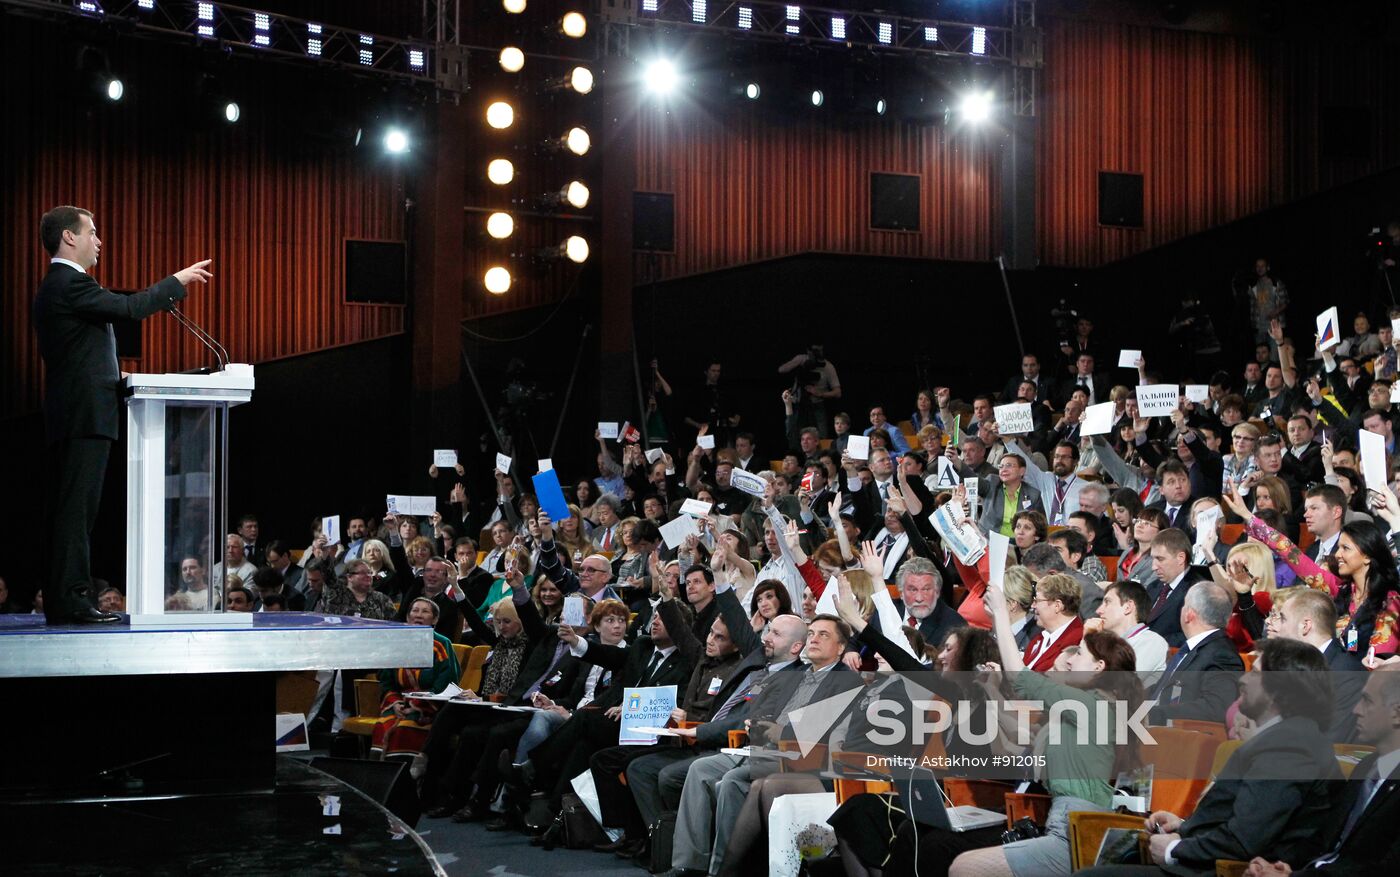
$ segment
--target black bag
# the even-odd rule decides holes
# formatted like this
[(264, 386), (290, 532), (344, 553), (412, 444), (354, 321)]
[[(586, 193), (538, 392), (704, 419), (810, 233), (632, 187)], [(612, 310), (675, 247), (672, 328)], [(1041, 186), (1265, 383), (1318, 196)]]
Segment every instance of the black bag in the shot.
[(562, 815), (564, 826), (564, 844), (571, 849), (590, 849), (597, 845), (610, 843), (610, 839), (576, 794), (570, 792), (562, 796)]
[(672, 867), (672, 853), (676, 819), (676, 812), (665, 812), (648, 828), (649, 871), (654, 874), (668, 872)]
[(544, 793), (533, 793), (524, 809), (523, 820), (526, 827), (533, 832), (540, 832), (547, 828), (553, 820), (555, 815), (550, 808), (548, 795)]

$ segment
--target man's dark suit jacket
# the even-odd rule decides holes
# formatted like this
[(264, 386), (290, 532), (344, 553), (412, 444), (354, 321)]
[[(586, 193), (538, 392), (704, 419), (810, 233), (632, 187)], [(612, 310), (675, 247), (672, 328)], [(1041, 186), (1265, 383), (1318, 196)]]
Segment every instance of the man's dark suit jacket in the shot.
[[(1380, 753), (1373, 753), (1357, 765), (1336, 806), (1332, 809), (1324, 834), (1323, 854), (1332, 851), (1341, 838), (1342, 844), (1335, 861), (1321, 868), (1298, 867), (1305, 863), (1288, 860), (1295, 868), (1294, 873), (1308, 877), (1359, 877), (1384, 873), (1393, 869), (1400, 854), (1400, 843), (1396, 829), (1400, 822), (1400, 771), (1394, 772), (1382, 782), (1349, 835), (1341, 837), (1347, 818), (1361, 791), (1361, 783), (1357, 781), (1373, 770)], [(1268, 856), (1271, 861), (1278, 860), (1277, 856)]]
[(1367, 672), (1356, 655), (1347, 651), (1342, 643), (1334, 639), (1323, 653), (1330, 670), (1334, 671), (1332, 678), (1334, 705), (1331, 725), (1327, 732), (1330, 739), (1337, 743), (1350, 742), (1355, 729), (1355, 718), (1353, 711), (1361, 696), (1367, 677)]
[(716, 749), (728, 746), (728, 731), (743, 729), (745, 720), (752, 718), (773, 718), (780, 714), (807, 667), (800, 659), (788, 664), (775, 674), (770, 675), (749, 690), (747, 699), (739, 703), (721, 720), (706, 722), (698, 727), (696, 733), (696, 746), (708, 749)]
[[(1101, 373), (1095, 373), (1090, 379), (1094, 392), (1094, 404), (1109, 401), (1109, 394), (1112, 386), (1107, 377)], [(1068, 402), (1075, 389), (1079, 387), (1079, 379), (1076, 375), (1061, 382), (1058, 399), (1061, 407)]]
[[(1148, 627), (1166, 640), (1169, 646), (1180, 647), (1184, 645), (1186, 638), (1182, 632), (1180, 624), (1180, 613), (1187, 591), (1196, 583), (1209, 579), (1198, 567), (1190, 567), (1182, 581), (1170, 594), (1161, 607), (1149, 612)], [(1161, 590), (1166, 587), (1167, 583), (1159, 581), (1148, 587), (1149, 607), (1155, 606)]]
[(171, 275), (142, 292), (127, 296), (103, 289), (91, 276), (64, 264), (52, 263), (33, 302), (32, 317), (45, 367), (44, 417), (48, 442), (88, 436), (118, 439), (120, 426), (119, 369), (112, 320), (141, 320), (186, 297), (185, 288)]
[[(940, 650), (949, 632), (954, 629), (967, 626), (967, 621), (953, 608), (941, 599), (936, 602), (930, 615), (920, 621), (918, 629), (926, 644)], [(901, 621), (905, 618), (906, 610), (902, 599), (896, 599), (892, 601)]]
[[(1224, 723), (1227, 709), (1238, 697), (1238, 677), (1245, 669), (1234, 643), (1218, 628), (1181, 658), (1180, 662), (1159, 680), (1152, 693), (1159, 705), (1151, 709), (1149, 719), (1151, 724), (1162, 724), (1165, 719), (1190, 719)], [(1181, 689), (1179, 697), (1172, 699), (1171, 690), (1179, 684)]]
[(1291, 862), (1308, 862), (1322, 851), (1325, 840), (1323, 827), (1333, 810), (1340, 791), (1340, 774), (1331, 743), (1311, 718), (1296, 716), (1285, 719), (1253, 737), (1232, 754), (1215, 781), (1180, 828), (1181, 839), (1172, 852), (1178, 864), (1162, 867), (1169, 873), (1179, 875), (1214, 875), (1216, 859), (1248, 861), (1259, 855)]

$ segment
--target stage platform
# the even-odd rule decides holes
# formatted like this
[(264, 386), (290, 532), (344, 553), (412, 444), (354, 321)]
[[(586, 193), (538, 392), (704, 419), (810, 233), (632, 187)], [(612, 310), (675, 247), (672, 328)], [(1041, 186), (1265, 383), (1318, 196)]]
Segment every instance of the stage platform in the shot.
[(95, 677), (290, 671), (353, 668), (427, 667), (432, 662), (432, 627), (310, 613), (255, 612), (252, 627), (202, 628), (196, 626), (134, 627), (125, 624), (47, 626), (43, 616), (0, 614), (0, 678)]

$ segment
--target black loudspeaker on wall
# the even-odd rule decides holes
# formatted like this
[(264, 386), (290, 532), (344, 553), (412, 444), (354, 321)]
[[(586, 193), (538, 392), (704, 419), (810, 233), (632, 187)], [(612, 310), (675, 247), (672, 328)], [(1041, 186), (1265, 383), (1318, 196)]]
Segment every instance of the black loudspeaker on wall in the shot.
[(674, 195), (666, 193), (634, 192), (633, 207), (633, 248), (638, 251), (675, 252)]
[(918, 231), (920, 227), (920, 177), (916, 175), (884, 173), (870, 173), (870, 228), (883, 230)]
[(407, 293), (406, 243), (399, 241), (380, 241), (345, 239), (345, 301), (353, 303), (406, 305)]
[(1099, 194), (1098, 221), (1100, 225), (1117, 227), (1140, 228), (1144, 226), (1143, 207), (1143, 176), (1139, 174), (1106, 172), (1099, 172)]
[(422, 812), (408, 762), (386, 761), (370, 761), (358, 759), (315, 757), (309, 765), (333, 776), (358, 790), (384, 807), (411, 827), (415, 827)]

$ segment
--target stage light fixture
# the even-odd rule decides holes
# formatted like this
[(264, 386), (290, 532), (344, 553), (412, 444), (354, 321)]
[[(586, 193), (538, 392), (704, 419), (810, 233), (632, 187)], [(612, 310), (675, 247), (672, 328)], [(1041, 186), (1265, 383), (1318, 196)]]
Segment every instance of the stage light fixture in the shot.
[(307, 43), (307, 54), (312, 57), (319, 57), (322, 55), (323, 43), (323, 29), (321, 24), (315, 23), (307, 23), (308, 38)]
[(488, 180), (495, 185), (508, 185), (514, 178), (514, 166), (509, 160), (498, 158), (488, 162), (487, 173)]
[(677, 86), (679, 77), (674, 64), (668, 60), (663, 58), (654, 60), (648, 63), (643, 72), (644, 81), (648, 91), (661, 96), (669, 95)]
[(198, 2), (196, 6), (197, 16), (197, 34), (202, 37), (214, 37), (214, 26), (215, 8), (213, 3), (207, 2)]
[(984, 55), (986, 51), (986, 40), (987, 32), (985, 27), (974, 27), (972, 35), (972, 41), (971, 50), (973, 55)]
[(964, 120), (977, 125), (985, 121), (991, 116), (994, 96), (992, 91), (977, 91), (966, 94), (962, 99), (959, 106), (959, 113)]
[(642, 0), (642, 12), (658, 12), (658, 0)]
[(236, 101), (227, 101), (224, 106), (223, 111), (224, 120), (230, 124), (238, 122), (241, 116), (241, 107)]
[(497, 265), (490, 268), (486, 271), (483, 279), (484, 285), (489, 293), (500, 295), (506, 293), (510, 288), (512, 280), (510, 273), (505, 267)]
[(591, 146), (591, 139), (586, 130), (580, 127), (573, 127), (567, 133), (564, 138), (565, 147), (574, 154), (580, 156), (586, 155)]
[(522, 50), (517, 47), (511, 46), (502, 49), (499, 56), (499, 64), (502, 69), (510, 73), (515, 73), (520, 71), (523, 67), (525, 63), (525, 56)]
[(893, 25), (888, 22), (879, 22), (877, 26), (877, 38), (879, 43), (886, 45), (892, 44), (893, 36)]
[(757, 100), (761, 94), (761, 88), (759, 84), (755, 82), (750, 82), (745, 86), (744, 93), (746, 98), (750, 100)]
[(740, 29), (748, 30), (752, 29), (753, 17), (753, 11), (751, 7), (745, 6), (740, 6), (737, 15), (737, 22)]
[(801, 17), (801, 11), (800, 6), (794, 5), (786, 5), (785, 10), (785, 33), (789, 35), (796, 35), (800, 33), (800, 28), (799, 24)]
[(692, 0), (692, 21), (695, 23), (704, 24), (707, 20), (707, 0)]
[(506, 212), (496, 212), (489, 215), (486, 225), (487, 232), (493, 238), (499, 240), (510, 237), (514, 230), (514, 219)]
[(937, 26), (924, 26), (924, 38), (925, 42), (938, 42), (939, 36)]
[(576, 209), (584, 209), (589, 202), (590, 192), (586, 185), (579, 181), (574, 179), (558, 194), (558, 198)]
[(514, 123), (514, 114), (513, 109), (509, 103), (502, 101), (496, 101), (488, 105), (486, 112), (486, 120), (489, 126), (499, 131), (508, 128)]
[(571, 71), (569, 77), (569, 86), (576, 92), (580, 94), (587, 94), (591, 92), (594, 86), (594, 77), (590, 69), (582, 66), (576, 66)]
[(395, 127), (390, 127), (385, 133), (383, 140), (384, 150), (390, 154), (403, 154), (409, 150), (409, 135), (402, 129)]
[(503, 7), (506, 12), (510, 14), (519, 14), (525, 11), (527, 4), (526, 0), (503, 0)]
[(881, 116), (885, 115), (888, 107), (885, 98), (877, 98), (875, 104), (875, 110), (876, 114)]
[(588, 242), (582, 237), (575, 235), (567, 238), (564, 244), (564, 255), (571, 261), (577, 264), (581, 264), (587, 260), (590, 251)]
[(565, 36), (575, 39), (582, 38), (587, 32), (587, 21), (583, 14), (575, 11), (566, 13), (561, 20), (560, 27)]
[(820, 108), (824, 103), (825, 99), (824, 92), (820, 89), (815, 89), (811, 91), (809, 98), (811, 105), (815, 108)]
[(842, 40), (846, 39), (846, 18), (838, 16), (831, 16), (831, 37), (836, 40)]

